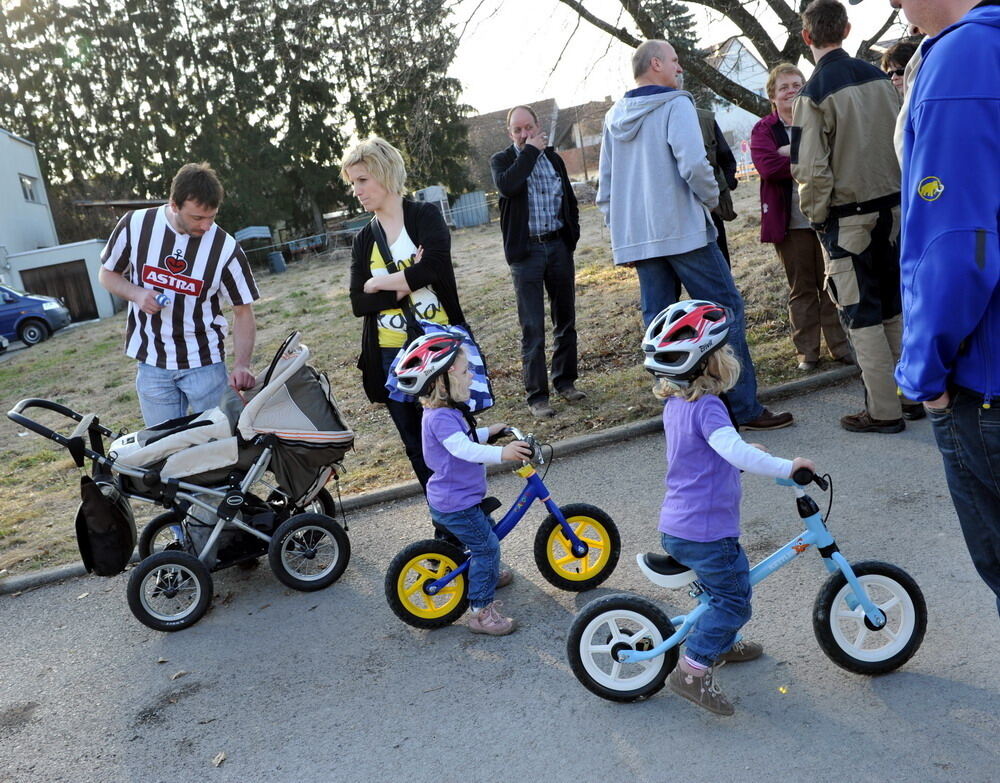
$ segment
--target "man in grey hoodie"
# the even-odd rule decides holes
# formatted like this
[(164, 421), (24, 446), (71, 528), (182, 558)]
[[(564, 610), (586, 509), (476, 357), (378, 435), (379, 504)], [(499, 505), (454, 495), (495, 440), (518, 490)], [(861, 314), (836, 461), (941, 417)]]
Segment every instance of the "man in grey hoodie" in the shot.
[(610, 228), (614, 263), (637, 268), (644, 322), (647, 326), (658, 313), (675, 302), (681, 284), (692, 298), (710, 300), (731, 309), (735, 321), (728, 340), (742, 367), (740, 379), (728, 396), (734, 418), (743, 430), (773, 430), (792, 424), (791, 413), (772, 414), (757, 401), (755, 372), (746, 342), (743, 301), (718, 246), (710, 210), (718, 204), (719, 192), (714, 173), (707, 159), (695, 106), (691, 94), (680, 90), (681, 67), (673, 47), (667, 41), (651, 40), (639, 45), (631, 60), (637, 88), (629, 92), (608, 111), (603, 129), (597, 202)]

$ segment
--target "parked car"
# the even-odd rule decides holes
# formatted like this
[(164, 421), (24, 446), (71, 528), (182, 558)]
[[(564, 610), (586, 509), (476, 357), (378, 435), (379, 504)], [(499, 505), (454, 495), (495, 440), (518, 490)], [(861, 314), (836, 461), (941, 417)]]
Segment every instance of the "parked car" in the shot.
[(6, 339), (18, 339), (29, 346), (41, 342), (54, 332), (70, 324), (70, 313), (62, 301), (52, 297), (24, 293), (5, 285), (0, 285), (0, 333)]

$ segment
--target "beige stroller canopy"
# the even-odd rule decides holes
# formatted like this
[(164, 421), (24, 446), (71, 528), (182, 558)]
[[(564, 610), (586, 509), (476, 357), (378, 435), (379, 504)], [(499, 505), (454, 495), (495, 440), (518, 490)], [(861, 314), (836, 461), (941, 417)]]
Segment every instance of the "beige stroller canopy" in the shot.
[(251, 463), (267, 445), (273, 449), (270, 467), (281, 489), (298, 505), (309, 503), (354, 443), (354, 433), (344, 423), (326, 377), (307, 364), (310, 354), (308, 347), (299, 342), (300, 332), (293, 332), (280, 347), (263, 378), (249, 394), (249, 401), (241, 411), (233, 412), (228, 405), (211, 409), (196, 416), (166, 422), (122, 437), (112, 443), (108, 456), (114, 460), (113, 467), (158, 470), (162, 480), (181, 479), (189, 483), (216, 483), (212, 479)]

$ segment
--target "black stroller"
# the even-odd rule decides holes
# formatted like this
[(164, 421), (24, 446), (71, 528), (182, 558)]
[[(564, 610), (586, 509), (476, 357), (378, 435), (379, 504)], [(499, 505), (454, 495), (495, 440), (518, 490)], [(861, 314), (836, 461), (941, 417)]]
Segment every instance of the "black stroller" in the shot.
[[(138, 540), (139, 563), (131, 572), (126, 591), (130, 610), (144, 625), (168, 632), (188, 627), (204, 616), (213, 594), (211, 572), (266, 555), (278, 580), (299, 591), (324, 589), (342, 576), (351, 555), (346, 528), (336, 520), (336, 505), (324, 485), (341, 470), (341, 459), (354, 443), (354, 434), (344, 423), (325, 377), (306, 364), (310, 353), (295, 331), (286, 339), (241, 411), (237, 403), (164, 423), (133, 433), (111, 433), (94, 414), (82, 415), (49, 400), (22, 399), (7, 417), (68, 449), (79, 467), (90, 458), (93, 478), (83, 477), (83, 501), (77, 516), (77, 537), (86, 568), (104, 576), (122, 572), (135, 547), (135, 527), (128, 499), (154, 503), (168, 509), (145, 526)], [(46, 409), (80, 422), (68, 438), (23, 415), (30, 408)], [(104, 438), (114, 438), (105, 454)]]

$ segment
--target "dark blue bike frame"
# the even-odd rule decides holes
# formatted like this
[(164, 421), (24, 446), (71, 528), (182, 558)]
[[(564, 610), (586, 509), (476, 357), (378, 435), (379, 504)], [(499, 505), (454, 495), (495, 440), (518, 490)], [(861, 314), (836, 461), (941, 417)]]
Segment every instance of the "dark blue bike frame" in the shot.
[[(527, 466), (514, 471), (526, 480), (526, 484), (519, 496), (500, 521), (493, 527), (498, 540), (503, 540), (524, 516), (528, 509), (535, 500), (540, 500), (559, 523), (566, 538), (570, 543), (572, 554), (579, 559), (587, 554), (589, 548), (586, 543), (577, 537), (556, 503), (552, 499), (549, 491), (533, 467)], [(426, 584), (424, 588), (427, 594), (434, 595), (458, 576), (467, 573), (471, 557), (467, 557), (456, 569), (431, 583)]]

